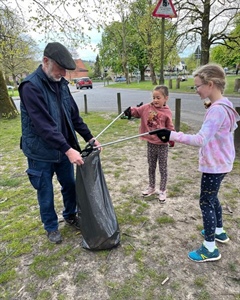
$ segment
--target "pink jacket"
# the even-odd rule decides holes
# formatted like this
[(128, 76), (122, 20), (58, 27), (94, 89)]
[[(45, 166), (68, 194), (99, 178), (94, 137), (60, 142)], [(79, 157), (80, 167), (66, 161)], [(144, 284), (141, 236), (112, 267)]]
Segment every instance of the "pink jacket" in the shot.
[[(131, 113), (133, 117), (137, 118), (141, 118), (141, 122), (139, 130), (140, 133), (143, 133), (155, 130), (155, 129), (159, 129), (166, 128), (170, 130), (174, 130), (174, 126), (172, 120), (172, 113), (170, 109), (167, 105), (161, 108), (156, 108), (152, 103), (148, 103), (143, 105), (139, 107), (135, 107), (131, 108)], [(154, 135), (146, 135), (141, 137), (141, 139), (145, 140), (153, 144), (163, 144), (156, 134), (152, 134)]]
[(197, 134), (191, 135), (180, 132), (171, 132), (170, 139), (171, 140), (190, 145), (200, 147), (199, 152), (199, 171), (206, 173), (226, 173), (231, 171), (235, 157), (235, 151), (233, 133), (237, 126), (236, 122), (240, 119), (238, 113), (234, 110), (233, 105), (227, 98), (222, 98), (212, 104), (205, 114), (204, 121), (200, 130)]

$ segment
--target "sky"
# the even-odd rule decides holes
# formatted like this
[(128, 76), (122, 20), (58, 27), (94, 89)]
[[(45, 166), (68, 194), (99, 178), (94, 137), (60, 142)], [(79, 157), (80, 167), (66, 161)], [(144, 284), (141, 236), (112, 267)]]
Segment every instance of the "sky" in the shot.
[[(91, 46), (83, 46), (76, 49), (77, 54), (78, 52), (78, 57), (74, 58), (79, 58), (83, 60), (86, 60), (95, 61), (98, 53), (98, 49), (96, 48), (97, 44), (101, 41), (101, 33), (99, 33), (96, 29), (92, 29), (90, 32), (87, 28), (87, 24), (83, 22), (84, 26), (86, 25), (86, 31), (85, 33), (91, 37)], [(39, 49), (43, 52), (44, 49), (47, 43), (51, 42), (56, 40), (45, 40), (42, 35), (39, 34), (30, 30), (29, 33), (33, 39), (37, 42)], [(189, 47), (186, 49), (181, 53), (180, 52), (180, 57), (186, 57), (188, 56), (195, 51), (192, 47)], [(29, 15), (28, 10), (29, 1), (25, 0), (21, 2), (22, 7), (24, 11), (25, 17)], [(76, 11), (72, 13), (71, 12), (71, 17), (76, 17)], [(94, 14), (91, 14), (91, 18), (95, 18)], [(40, 55), (40, 60), (42, 56), (42, 53), (38, 55)], [(29, 23), (29, 28), (31, 28), (31, 26)], [(65, 46), (68, 48), (66, 44)], [(96, 50), (93, 49), (95, 48)]]
[[(93, 30), (90, 35), (91, 37), (91, 43), (92, 47), (88, 46), (89, 47), (80, 47), (76, 49), (76, 51), (78, 55), (78, 57), (74, 57), (82, 60), (91, 61), (96, 61), (96, 57), (98, 53), (98, 50), (93, 50), (93, 48), (97, 46), (97, 45), (101, 40), (101, 33), (99, 33), (95, 30)], [(41, 59), (43, 50), (48, 42), (53, 42), (53, 40), (45, 42), (45, 40), (43, 43), (43, 36), (39, 35), (35, 33), (30, 33), (30, 34), (35, 41), (37, 42), (38, 46), (41, 51), (39, 59)], [(68, 48), (66, 45), (65, 46)]]
[[(101, 40), (101, 34), (96, 29), (92, 29), (90, 32), (87, 28), (88, 25), (84, 22), (80, 22), (80, 26), (86, 27), (84, 31), (85, 34), (91, 37), (91, 46), (85, 46), (83, 45), (75, 49), (78, 54), (78, 58), (89, 61), (87, 60), (95, 61), (98, 53), (98, 49), (94, 50), (94, 49)], [(31, 30), (32, 24), (28, 22), (28, 33), (33, 39), (37, 44), (40, 51), (38, 59), (42, 59), (42, 53), (47, 43), (49, 42), (58, 41), (52, 38), (47, 40), (45, 39), (43, 34)], [(22, 9), (24, 17), (26, 20), (31, 16), (35, 16), (39, 15), (34, 11), (34, 5), (31, 14), (29, 12), (29, 6), (32, 1), (30, 0), (25, 0), (21, 1), (17, 0), (10, 0), (7, 4), (14, 9), (18, 9), (20, 11), (17, 7), (17, 4)], [(79, 17), (79, 14), (77, 14), (76, 9), (70, 10), (71, 17)], [(91, 18), (96, 18), (95, 14), (91, 14)], [(57, 40), (62, 43), (69, 49), (69, 48), (65, 43)], [(48, 31), (51, 33), (51, 30)]]

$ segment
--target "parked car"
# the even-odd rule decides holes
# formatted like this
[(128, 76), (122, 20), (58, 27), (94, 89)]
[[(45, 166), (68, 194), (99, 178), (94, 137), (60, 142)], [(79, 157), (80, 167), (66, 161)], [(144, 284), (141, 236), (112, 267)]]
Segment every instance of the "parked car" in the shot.
[(126, 80), (126, 78), (121, 76), (117, 76), (119, 77), (116, 77), (115, 82), (125, 82)]
[(7, 89), (10, 90), (14, 90), (14, 86), (8, 85), (7, 84)]
[(88, 89), (88, 88), (92, 89), (93, 88), (92, 81), (89, 77), (81, 77), (83, 78), (79, 78), (76, 82), (76, 88), (78, 89), (82, 89), (84, 87)]

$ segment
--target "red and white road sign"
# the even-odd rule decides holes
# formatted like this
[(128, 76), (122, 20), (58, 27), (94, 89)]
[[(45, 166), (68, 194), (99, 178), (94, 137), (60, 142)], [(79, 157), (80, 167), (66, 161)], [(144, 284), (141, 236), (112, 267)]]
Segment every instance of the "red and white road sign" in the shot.
[(177, 16), (176, 12), (171, 0), (160, 0), (157, 5), (152, 14), (152, 16), (156, 17), (169, 18), (176, 18)]

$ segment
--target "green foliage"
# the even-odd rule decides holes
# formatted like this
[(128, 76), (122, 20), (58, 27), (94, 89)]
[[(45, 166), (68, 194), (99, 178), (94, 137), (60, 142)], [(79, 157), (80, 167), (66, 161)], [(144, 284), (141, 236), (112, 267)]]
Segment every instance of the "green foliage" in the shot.
[(235, 27), (231, 32), (228, 39), (226, 39), (224, 44), (222, 45), (215, 46), (211, 51), (211, 59), (216, 62), (230, 69), (236, 68), (236, 64), (240, 63), (240, 54), (239, 50), (240, 44), (240, 14), (237, 14), (235, 18)]
[(36, 43), (29, 36), (22, 34), (27, 32), (27, 28), (24, 26), (24, 22), (22, 18), (14, 11), (10, 10), (6, 7), (5, 9), (0, 10), (0, 22), (2, 38), (0, 39), (1, 55), (0, 59), (5, 76), (7, 79), (10, 75), (15, 85), (17, 80), (19, 81), (23, 73), (28, 73), (32, 71), (35, 67), (34, 58), (37, 52)]
[[(160, 64), (159, 58), (161, 53), (161, 20), (158, 18), (153, 18), (151, 15), (154, 6), (146, 0), (143, 0), (132, 3), (130, 6), (129, 13), (125, 15), (121, 13), (121, 21), (111, 23), (111, 24), (105, 27), (100, 45), (100, 55), (102, 65), (111, 69), (115, 73), (121, 74), (127, 77), (129, 72), (140, 70), (143, 80), (145, 76), (143, 76), (146, 66), (151, 66), (152, 72), (159, 72)], [(164, 33), (167, 38), (165, 40), (165, 64), (169, 58), (173, 63), (179, 61), (177, 53), (176, 40), (176, 31), (172, 26), (171, 22), (167, 20), (165, 22), (165, 31)]]
[(101, 67), (99, 56), (100, 55), (97, 55), (96, 60), (94, 66), (93, 76), (94, 78), (98, 78), (102, 76)]

